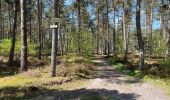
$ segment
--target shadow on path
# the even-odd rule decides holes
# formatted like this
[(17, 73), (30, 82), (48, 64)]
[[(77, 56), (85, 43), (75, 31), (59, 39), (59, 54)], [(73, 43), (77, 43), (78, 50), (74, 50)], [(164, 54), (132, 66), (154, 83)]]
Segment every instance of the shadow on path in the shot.
[[(93, 60), (94, 64), (98, 67), (97, 68), (94, 72), (94, 73), (97, 73), (92, 75), (92, 79), (101, 78), (99, 79), (104, 79), (109, 80), (107, 81), (114, 83), (112, 82), (119, 83), (123, 83), (128, 84), (126, 83), (130, 84), (137, 83), (142, 83), (142, 80), (140, 79), (129, 79), (127, 80), (126, 75), (125, 75), (119, 71), (115, 68), (110, 66), (107, 62), (105, 56), (99, 56), (97, 55), (94, 60), (94, 62)], [(126, 79), (126, 80), (122, 80), (122, 78)]]
[(112, 90), (100, 89), (88, 89), (82, 88), (84, 89), (73, 90), (67, 91), (69, 90), (58, 91), (54, 90), (47, 93), (42, 96), (40, 96), (34, 100), (137, 100), (135, 99), (139, 96), (132, 93), (120, 93), (116, 90)]

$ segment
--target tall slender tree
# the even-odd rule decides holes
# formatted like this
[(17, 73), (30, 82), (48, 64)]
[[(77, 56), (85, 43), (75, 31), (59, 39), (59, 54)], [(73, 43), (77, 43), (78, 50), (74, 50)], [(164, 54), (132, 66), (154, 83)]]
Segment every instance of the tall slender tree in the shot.
[(153, 6), (154, 0), (152, 0), (150, 1), (149, 10), (150, 14), (149, 15), (149, 30), (148, 39), (149, 37), (148, 42), (148, 47), (150, 48), (148, 48), (150, 55), (152, 52), (152, 35), (153, 31), (152, 33), (153, 29), (152, 30), (153, 22)]
[[(2, 12), (1, 10), (2, 6), (1, 8), (2, 4), (1, 2), (3, 1), (0, 0), (0, 22), (2, 22)], [(2, 23), (0, 23), (0, 40), (2, 40)]]
[(97, 47), (96, 53), (99, 54), (99, 3), (100, 2), (96, 1), (96, 30), (97, 28), (96, 35), (96, 42), (97, 44), (96, 43)]
[(110, 39), (109, 26), (110, 28), (109, 23), (109, 7), (108, 0), (106, 0), (106, 7), (107, 5), (106, 12), (107, 10), (106, 15), (107, 13), (106, 18), (107, 16), (106, 21), (107, 19), (106, 23), (107, 21), (107, 53), (108, 57), (110, 54)]
[(11, 45), (10, 52), (9, 56), (8, 65), (12, 65), (13, 63), (14, 57), (14, 53), (15, 49), (14, 51), (15, 47), (16, 36), (17, 22), (17, 16), (19, 4), (19, 0), (15, 0), (14, 3), (14, 16), (13, 20), (14, 20), (13, 24), (12, 35)]
[(168, 9), (168, 57), (170, 57), (170, 2), (169, 0)]
[(42, 0), (38, 0), (38, 47), (39, 45), (38, 54), (38, 59), (41, 60), (42, 52)]
[(115, 0), (112, 0), (112, 4), (113, 14), (113, 50), (114, 56), (116, 59), (116, 4)]
[(144, 65), (144, 44), (141, 31), (141, 23), (140, 18), (141, 20), (140, 15), (141, 10), (140, 12), (141, 5), (139, 4), (141, 4), (141, 0), (137, 0), (136, 9), (136, 22), (137, 36), (139, 51), (139, 68), (142, 72)]
[(27, 28), (26, 23), (26, 0), (20, 0), (21, 15), (21, 69), (19, 70), (23, 71), (27, 71), (27, 33), (26, 26)]
[[(164, 37), (163, 36), (164, 33), (163, 28), (163, 22), (164, 24), (163, 17), (163, 8), (160, 6), (160, 36)], [(161, 1), (160, 5), (163, 5), (164, 0), (161, 0)]]
[(81, 4), (80, 0), (76, 0), (77, 2), (77, 6), (78, 20), (78, 47), (77, 45), (78, 49), (78, 54), (80, 54), (81, 50), (80, 44), (81, 40), (80, 37), (81, 39)]
[(128, 51), (126, 50), (128, 50), (127, 45), (127, 37), (126, 39), (127, 35), (126, 24), (126, 15), (124, 14), (126, 14), (125, 1), (122, 1), (123, 5), (123, 20), (122, 18), (123, 24), (123, 36), (124, 50), (124, 61), (127, 61), (127, 55)]

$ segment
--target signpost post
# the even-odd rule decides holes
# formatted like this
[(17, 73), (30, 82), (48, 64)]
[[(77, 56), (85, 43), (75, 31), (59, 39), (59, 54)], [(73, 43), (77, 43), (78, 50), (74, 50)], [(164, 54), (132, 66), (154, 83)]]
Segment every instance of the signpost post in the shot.
[(53, 18), (52, 17), (51, 22), (54, 24), (50, 25), (51, 30), (52, 29), (53, 29), (52, 36), (52, 43), (51, 58), (51, 76), (54, 77), (56, 76), (56, 57), (57, 53), (58, 39), (58, 35), (59, 29), (58, 28), (60, 27), (58, 27), (60, 24), (60, 18)]

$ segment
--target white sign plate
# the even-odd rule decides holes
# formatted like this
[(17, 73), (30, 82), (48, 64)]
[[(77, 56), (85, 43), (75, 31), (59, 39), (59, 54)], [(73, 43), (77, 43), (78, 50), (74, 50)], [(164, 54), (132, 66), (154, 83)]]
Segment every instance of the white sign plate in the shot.
[(58, 27), (57, 25), (50, 25), (50, 28), (54, 29)]

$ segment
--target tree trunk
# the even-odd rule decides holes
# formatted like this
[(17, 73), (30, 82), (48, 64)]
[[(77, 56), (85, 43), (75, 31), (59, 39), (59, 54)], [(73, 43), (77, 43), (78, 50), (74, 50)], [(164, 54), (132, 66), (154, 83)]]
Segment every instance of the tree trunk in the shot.
[(102, 55), (106, 53), (105, 44), (105, 26), (104, 19), (104, 15), (103, 15), (102, 28), (102, 36), (103, 34), (102, 39)]
[(78, 16), (78, 55), (80, 55), (81, 49), (80, 45), (81, 39), (80, 41), (81, 35), (81, 13), (80, 4), (80, 0), (77, 0), (78, 5), (77, 3), (78, 8), (77, 6)]
[(142, 36), (141, 29), (140, 15), (140, 4), (141, 0), (137, 0), (136, 11), (136, 22), (137, 36), (139, 48), (139, 68), (142, 72), (144, 65), (144, 45)]
[(125, 12), (126, 12), (124, 6), (125, 6), (125, 2), (123, 2), (123, 20), (122, 18), (123, 24), (123, 36), (124, 50), (124, 60), (126, 63), (127, 59), (128, 50), (127, 47), (127, 35), (126, 24), (126, 20), (125, 15), (126, 17)]
[[(64, 37), (64, 32), (61, 30), (61, 26), (59, 26), (59, 29), (58, 30), (60, 31), (58, 32), (60, 36), (60, 50), (61, 50), (61, 56), (63, 56), (64, 55), (64, 38), (63, 37)], [(62, 11), (61, 7), (62, 8), (62, 5), (61, 4), (59, 4), (59, 18)], [(64, 21), (62, 23), (64, 27)], [(60, 2), (61, 3), (61, 2)], [(60, 25), (61, 25), (61, 24)]]
[(148, 36), (149, 38), (148, 43), (148, 47), (150, 48), (148, 48), (150, 56), (152, 53), (152, 32), (153, 18), (153, 4), (154, 0), (151, 0), (150, 7), (150, 19), (149, 24), (150, 22), (149, 32), (149, 36)]
[(97, 2), (96, 7), (97, 10), (96, 15), (96, 30), (97, 28), (96, 36), (97, 50), (96, 51), (98, 55), (99, 53), (99, 5), (98, 7), (99, 4)]
[[(160, 14), (161, 12), (160, 16), (160, 20), (161, 24), (160, 22), (161, 27), (160, 32), (162, 33), (160, 33), (164, 39), (165, 41), (166, 39), (166, 34), (165, 30), (166, 32), (164, 24), (165, 23), (164, 20), (165, 19), (163, 15), (163, 8), (161, 6), (161, 10)], [(163, 5), (164, 4), (164, 0), (161, 0), (161, 4)]]
[(9, 10), (8, 14), (9, 12), (9, 26), (8, 37), (7, 35), (8, 39), (10, 39), (12, 35), (11, 34), (11, 10), (9, 5), (8, 11)]
[(26, 23), (26, 0), (20, 0), (21, 15), (21, 71), (27, 71), (27, 33), (26, 26), (27, 28)]
[(146, 1), (145, 4), (145, 8), (146, 6), (145, 11), (145, 21), (144, 25), (145, 29), (145, 35), (147, 35), (147, 5), (146, 7), (147, 3)]
[(4, 25), (4, 17), (2, 15), (2, 40), (5, 39), (5, 33), (4, 30), (5, 32)]
[(42, 50), (42, 0), (38, 0), (38, 47), (39, 45), (38, 49), (39, 47), (38, 52), (38, 59), (41, 60)]
[[(30, 21), (29, 26), (30, 32), (29, 30), (30, 43), (32, 43), (32, 16), (31, 9), (30, 7), (29, 15), (29, 19)], [(29, 0), (29, 5), (32, 5), (32, 0)]]
[(0, 1), (0, 23), (1, 21), (0, 26), (0, 42), (2, 39), (2, 23), (3, 25), (2, 20), (2, 9), (1, 4), (1, 0)]
[(116, 57), (116, 19), (115, 6), (115, 1), (113, 0), (112, 1), (113, 5), (112, 3), (113, 7), (113, 23), (114, 21), (113, 25), (114, 23), (113, 28), (113, 52), (115, 59)]
[(13, 24), (12, 35), (11, 45), (9, 57), (8, 64), (10, 66), (13, 64), (14, 56), (15, 47), (16, 35), (17, 21), (17, 19), (18, 7), (19, 1), (17, 0), (15, 0), (14, 7), (14, 19), (12, 20), (14, 20)]
[[(51, 76), (54, 77), (56, 76), (56, 62), (57, 64), (56, 59), (57, 54), (58, 40), (58, 32), (59, 28), (57, 29), (53, 29), (52, 36), (52, 44), (51, 59)], [(59, 16), (59, 0), (55, 0), (54, 3), (53, 16), (54, 18), (58, 18)], [(58, 24), (58, 25), (60, 24), (56, 23), (54, 24)]]
[(167, 42), (168, 46), (168, 57), (170, 57), (170, 4), (168, 4), (168, 44)]
[(62, 35), (63, 31), (62, 33), (60, 28), (59, 34), (60, 36), (60, 44), (61, 56), (65, 55), (64, 54), (64, 44), (63, 37), (63, 33)]
[(109, 5), (108, 7), (109, 3), (108, 5), (108, 0), (106, 0), (107, 10), (107, 20), (106, 18), (107, 22), (107, 39), (108, 37), (107, 42), (107, 54), (109, 57), (110, 53), (110, 38), (109, 34), (110, 36), (109, 31)]

